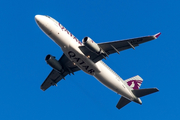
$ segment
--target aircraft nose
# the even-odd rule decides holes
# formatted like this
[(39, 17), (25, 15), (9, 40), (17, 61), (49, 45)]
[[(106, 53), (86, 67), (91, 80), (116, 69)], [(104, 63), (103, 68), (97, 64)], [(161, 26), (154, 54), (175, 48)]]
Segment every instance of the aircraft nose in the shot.
[(42, 15), (35, 15), (35, 19), (37, 23), (39, 22), (42, 17)]
[(47, 25), (51, 24), (49, 18), (47, 16), (41, 15), (35, 15), (35, 20), (37, 24), (40, 28), (42, 30), (47, 34), (50, 35), (51, 33), (51, 27)]
[(38, 26), (43, 29), (46, 25), (46, 23), (45, 16), (43, 15), (35, 15), (35, 20)]

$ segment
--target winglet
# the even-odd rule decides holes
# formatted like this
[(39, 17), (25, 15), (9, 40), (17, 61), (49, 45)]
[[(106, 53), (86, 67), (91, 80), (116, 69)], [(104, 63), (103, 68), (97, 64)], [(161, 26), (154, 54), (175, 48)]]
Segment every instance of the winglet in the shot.
[(158, 33), (154, 35), (155, 39), (157, 39), (161, 34), (161, 32)]

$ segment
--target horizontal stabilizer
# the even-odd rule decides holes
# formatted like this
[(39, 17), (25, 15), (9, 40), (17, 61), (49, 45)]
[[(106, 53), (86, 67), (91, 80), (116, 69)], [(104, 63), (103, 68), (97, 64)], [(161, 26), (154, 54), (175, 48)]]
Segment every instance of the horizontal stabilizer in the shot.
[(155, 92), (160, 91), (156, 88), (149, 88), (147, 89), (140, 89), (132, 90), (133, 94), (137, 97), (142, 97), (146, 95), (148, 95)]
[(116, 106), (119, 110), (120, 109), (126, 105), (131, 102), (131, 101), (123, 97), (122, 96)]

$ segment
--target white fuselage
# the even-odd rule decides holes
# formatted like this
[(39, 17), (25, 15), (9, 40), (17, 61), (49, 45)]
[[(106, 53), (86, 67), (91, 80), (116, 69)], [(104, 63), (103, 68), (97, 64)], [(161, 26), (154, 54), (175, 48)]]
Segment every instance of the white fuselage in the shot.
[(95, 63), (93, 61), (83, 54), (83, 52), (78, 47), (84, 45), (73, 35), (65, 28), (58, 22), (49, 16), (37, 15), (35, 17), (37, 23), (44, 33), (48, 35), (53, 41), (59, 45), (66, 56), (77, 66), (82, 70), (88, 74), (92, 75), (93, 76), (104, 85), (113, 91), (119, 94), (132, 101), (135, 99), (138, 99), (131, 91), (130, 87), (123, 81), (121, 77), (120, 77), (110, 68), (102, 61), (97, 61), (99, 62)]

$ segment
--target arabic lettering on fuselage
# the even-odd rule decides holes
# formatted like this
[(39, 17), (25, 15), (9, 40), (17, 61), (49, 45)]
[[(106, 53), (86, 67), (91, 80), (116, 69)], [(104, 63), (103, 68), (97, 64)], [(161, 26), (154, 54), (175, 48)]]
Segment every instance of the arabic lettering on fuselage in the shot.
[(68, 35), (70, 35), (75, 41), (76, 39), (76, 43), (77, 42), (81, 45), (83, 44), (71, 33), (63, 26), (59, 23), (59, 27), (64, 31), (66, 31)]

